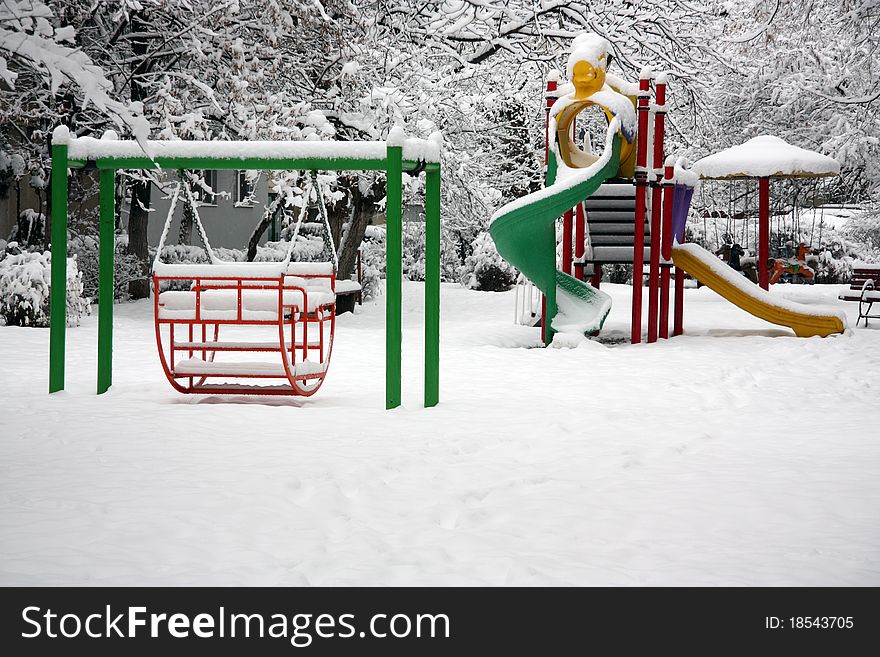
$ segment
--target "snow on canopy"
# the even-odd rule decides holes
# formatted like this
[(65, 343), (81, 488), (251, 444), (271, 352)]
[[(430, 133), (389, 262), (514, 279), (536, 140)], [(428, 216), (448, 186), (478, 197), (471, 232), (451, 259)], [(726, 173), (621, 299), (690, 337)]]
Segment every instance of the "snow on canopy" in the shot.
[(701, 159), (694, 164), (693, 171), (705, 179), (718, 179), (756, 177), (812, 177), (831, 176), (839, 174), (840, 164), (834, 159), (820, 153), (794, 146), (775, 136), (763, 135), (753, 138), (738, 146), (732, 147)]

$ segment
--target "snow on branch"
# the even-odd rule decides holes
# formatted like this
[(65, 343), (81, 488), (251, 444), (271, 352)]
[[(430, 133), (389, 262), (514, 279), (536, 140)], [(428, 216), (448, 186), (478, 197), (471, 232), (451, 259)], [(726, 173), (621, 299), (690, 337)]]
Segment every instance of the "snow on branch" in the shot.
[(82, 51), (63, 44), (74, 40), (74, 30), (70, 27), (54, 28), (50, 20), (54, 17), (48, 5), (30, 0), (4, 0), (0, 10), (0, 78), (14, 90), (18, 74), (13, 68), (19, 67), (32, 70), (47, 82), (50, 96), (56, 96), (63, 85), (72, 84), (78, 90), (83, 108), (90, 103), (121, 126), (126, 126), (138, 140), (145, 141), (149, 133), (149, 124), (143, 116), (140, 103), (125, 104), (111, 97), (113, 88), (101, 69)]

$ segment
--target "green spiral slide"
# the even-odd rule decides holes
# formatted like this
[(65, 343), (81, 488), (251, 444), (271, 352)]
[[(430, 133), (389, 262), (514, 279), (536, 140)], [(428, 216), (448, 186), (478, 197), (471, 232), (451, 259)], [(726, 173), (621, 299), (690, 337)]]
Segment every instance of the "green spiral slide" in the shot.
[(547, 344), (551, 343), (553, 333), (574, 326), (583, 334), (600, 330), (611, 308), (611, 300), (609, 296), (585, 282), (578, 280), (556, 268), (556, 220), (566, 211), (578, 205), (594, 193), (605, 180), (615, 175), (620, 165), (621, 138), (615, 120), (609, 127), (606, 148), (611, 147), (610, 157), (601, 157), (598, 163), (556, 182), (557, 164), (555, 151), (550, 153), (546, 187), (503, 206), (493, 217), (489, 230), (500, 255), (525, 275), (545, 295), (547, 324), (545, 339)]

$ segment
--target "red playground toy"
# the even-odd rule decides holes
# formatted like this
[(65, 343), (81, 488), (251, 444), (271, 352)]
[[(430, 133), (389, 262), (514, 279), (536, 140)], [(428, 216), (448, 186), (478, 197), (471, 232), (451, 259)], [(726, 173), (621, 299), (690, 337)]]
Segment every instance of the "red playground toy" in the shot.
[(793, 277), (800, 277), (806, 282), (812, 283), (815, 276), (815, 270), (807, 264), (808, 260), (809, 248), (802, 242), (798, 245), (796, 257), (779, 258), (771, 259), (769, 264), (771, 272), (769, 282), (771, 285), (777, 283), (783, 276), (787, 274)]
[[(170, 384), (181, 393), (212, 394), (313, 395), (322, 384), (330, 361), (335, 327), (335, 268), (333, 262), (291, 262), (294, 241), (305, 216), (306, 203), (302, 208), (284, 260), (280, 262), (222, 262), (214, 256), (196, 210), (194, 221), (207, 250), (211, 264), (166, 264), (159, 261), (180, 190), (179, 186), (174, 193), (153, 270), (155, 332), (161, 364)], [(271, 360), (241, 360), (241, 354), (272, 354)], [(188, 187), (184, 186), (190, 203), (195, 207)], [(254, 341), (252, 334), (259, 332), (266, 334)], [(313, 184), (321, 206), (321, 191)], [(275, 381), (269, 385), (259, 384), (266, 381)]]

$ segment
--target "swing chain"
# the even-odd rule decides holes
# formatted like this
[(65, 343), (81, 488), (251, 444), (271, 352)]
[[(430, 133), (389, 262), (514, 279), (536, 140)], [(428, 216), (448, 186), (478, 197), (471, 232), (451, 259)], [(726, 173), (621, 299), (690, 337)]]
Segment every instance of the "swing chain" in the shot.
[(318, 179), (317, 171), (313, 170), (310, 173), (314, 189), (316, 194), (319, 212), (325, 226), (329, 248), (333, 259), (334, 267), (334, 271), (338, 270), (338, 256), (333, 238), (328, 214), (321, 189)]

